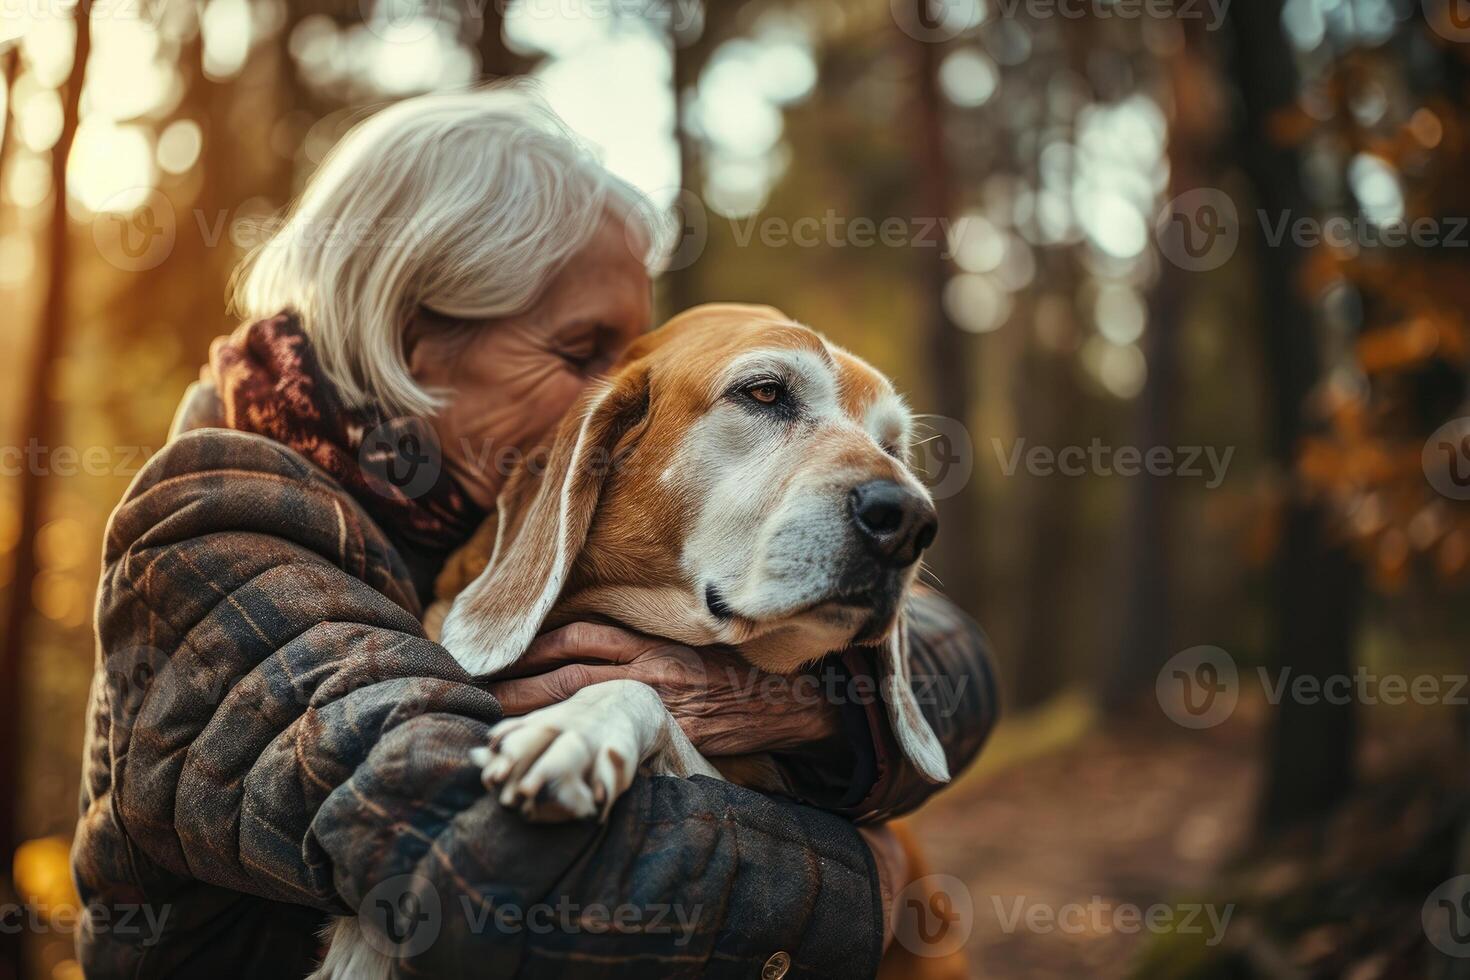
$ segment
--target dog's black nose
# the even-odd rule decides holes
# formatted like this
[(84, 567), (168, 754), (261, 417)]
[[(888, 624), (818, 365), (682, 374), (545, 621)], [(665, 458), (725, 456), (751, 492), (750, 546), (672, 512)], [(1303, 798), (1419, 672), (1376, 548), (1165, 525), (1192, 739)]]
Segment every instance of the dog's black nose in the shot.
[(937, 517), (932, 506), (924, 496), (891, 480), (874, 480), (858, 486), (850, 492), (849, 501), (853, 522), (870, 553), (887, 566), (903, 568), (913, 564), (934, 539), (937, 528)]

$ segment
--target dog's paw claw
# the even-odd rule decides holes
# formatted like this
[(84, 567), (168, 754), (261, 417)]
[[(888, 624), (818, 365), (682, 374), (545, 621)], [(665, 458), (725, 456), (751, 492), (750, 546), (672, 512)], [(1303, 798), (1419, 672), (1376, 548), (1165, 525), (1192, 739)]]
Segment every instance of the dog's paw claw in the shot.
[(566, 709), (563, 702), (524, 717), (502, 721), (492, 729), (487, 746), (471, 751), (471, 761), (481, 769), (481, 780), (505, 808), (517, 810), (530, 821), (551, 822), (579, 819), (605, 819), (612, 805), (631, 782), (635, 766), (629, 764), (629, 757), (638, 757), (637, 732), (623, 729), (603, 718), (587, 718), (578, 708)]

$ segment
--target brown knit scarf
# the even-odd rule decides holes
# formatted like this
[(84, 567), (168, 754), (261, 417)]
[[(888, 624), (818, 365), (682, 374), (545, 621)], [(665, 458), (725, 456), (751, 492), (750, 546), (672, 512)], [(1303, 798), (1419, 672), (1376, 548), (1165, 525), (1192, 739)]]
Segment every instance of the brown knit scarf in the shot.
[(462, 544), (485, 517), (446, 471), (430, 426), (419, 420), (389, 420), (375, 408), (349, 409), (323, 373), (311, 343), (294, 314), (284, 313), (273, 318), (246, 325), (213, 343), (204, 379), (212, 383), (221, 402), (223, 427), (262, 435), (286, 445), (325, 471), (355, 498), (391, 537), (428, 550), (441, 551)]

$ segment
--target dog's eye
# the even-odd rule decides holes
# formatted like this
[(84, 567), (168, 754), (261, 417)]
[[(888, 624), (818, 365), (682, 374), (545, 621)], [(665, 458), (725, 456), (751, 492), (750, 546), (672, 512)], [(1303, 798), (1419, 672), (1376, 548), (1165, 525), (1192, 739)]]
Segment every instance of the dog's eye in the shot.
[(757, 402), (767, 405), (775, 404), (781, 397), (783, 390), (777, 382), (760, 382), (745, 389), (747, 395)]

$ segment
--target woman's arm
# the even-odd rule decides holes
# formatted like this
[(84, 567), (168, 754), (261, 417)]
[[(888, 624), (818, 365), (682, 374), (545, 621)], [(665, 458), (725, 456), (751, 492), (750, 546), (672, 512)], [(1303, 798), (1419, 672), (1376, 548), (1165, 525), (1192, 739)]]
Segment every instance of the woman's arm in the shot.
[[(594, 963), (598, 977), (682, 975), (752, 977), (777, 953), (791, 957), (794, 975), (852, 977), (876, 974), (882, 931), (878, 875), (868, 849), (849, 822), (816, 809), (785, 804), (718, 780), (638, 777), (605, 821), (530, 826), (483, 792), (476, 773), (461, 769), (438, 785), (425, 776), (440, 756), (462, 758), (478, 740), (475, 732), (416, 731), (413, 725), (379, 743), (358, 792), (333, 794), (315, 820), (324, 845), (342, 867), (371, 869), (371, 873), (342, 878), (342, 898), (351, 906), (398, 906), (409, 889), (439, 909), (424, 927), (440, 929), (435, 939), (407, 962), (415, 976), (578, 976)], [(435, 757), (424, 760), (425, 742), (435, 745)], [(416, 820), (413, 831), (405, 832), (398, 821)], [(414, 818), (428, 810), (445, 819)]]
[[(706, 975), (755, 975), (779, 951), (812, 975), (872, 975), (883, 935), (877, 871), (869, 849), (846, 820), (709, 780), (639, 779), (605, 824), (532, 826), (488, 797), (468, 756), (502, 712), (442, 649), (423, 637), (406, 577), (379, 533), (327, 480), (293, 454), (261, 439), (215, 432), (183, 437), (152, 462), (110, 524), (99, 624), (108, 722), (94, 733), (78, 868), (95, 866), (86, 853), (115, 818), (137, 886), (158, 889), (199, 881), (273, 900), (344, 914), (390, 910), (383, 930), (403, 936), (430, 906), (404, 897), (436, 898), (438, 934), (411, 958), (433, 976), (469, 967), (486, 974), (563, 975), (572, 961), (642, 976), (675, 966)], [(181, 919), (170, 930), (174, 942), (190, 927)]]
[[(719, 648), (696, 649), (606, 625), (579, 622), (541, 636), (526, 655), (491, 687), (509, 715), (520, 715), (565, 700), (587, 685), (618, 678), (636, 679), (654, 687), (696, 747), (710, 757), (772, 753), (792, 796), (863, 822), (880, 821), (912, 811), (942, 787), (926, 781), (898, 748), (879, 692), (873, 651), (856, 647), (829, 658), (808, 673), (778, 678), (751, 666), (732, 651)], [(957, 775), (973, 760), (994, 725), (998, 710), (998, 694), (987, 638), (974, 622), (940, 594), (919, 588), (906, 605), (911, 684), (916, 700), (944, 748), (951, 773)]]

